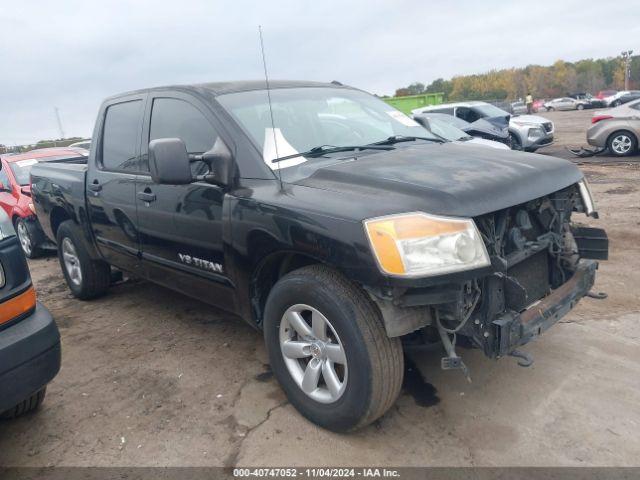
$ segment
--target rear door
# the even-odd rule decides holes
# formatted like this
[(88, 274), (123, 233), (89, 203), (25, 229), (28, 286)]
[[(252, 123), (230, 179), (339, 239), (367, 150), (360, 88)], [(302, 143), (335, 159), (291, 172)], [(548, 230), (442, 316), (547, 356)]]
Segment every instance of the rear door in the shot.
[(99, 250), (109, 263), (127, 270), (136, 270), (139, 265), (139, 243), (136, 225), (136, 211), (135, 180), (140, 169), (140, 142), (143, 116), (147, 94), (138, 94), (119, 98), (106, 106), (96, 127), (99, 139), (99, 143), (94, 150), (94, 158), (90, 160), (86, 183), (86, 193), (92, 230)]
[[(196, 182), (186, 185), (163, 185), (154, 183), (150, 175), (140, 175), (136, 183), (138, 224), (140, 233), (141, 250), (145, 273), (154, 280), (222, 307), (229, 307), (232, 291), (224, 258), (223, 243), (223, 206), (224, 192), (221, 187), (203, 182)], [(196, 98), (186, 94), (158, 92), (150, 95), (143, 131), (142, 150), (144, 158), (148, 158), (148, 142), (161, 138), (181, 138), (190, 154), (200, 154), (211, 149), (220, 134), (220, 125), (207, 107)], [(202, 161), (192, 162), (192, 171), (194, 175), (207, 173), (208, 168)]]

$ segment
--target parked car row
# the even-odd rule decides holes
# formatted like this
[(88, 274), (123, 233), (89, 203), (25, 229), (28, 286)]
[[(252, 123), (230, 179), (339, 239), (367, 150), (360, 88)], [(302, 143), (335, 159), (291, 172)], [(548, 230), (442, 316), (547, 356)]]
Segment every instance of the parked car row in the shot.
[(108, 291), (114, 269), (127, 271), (238, 315), (263, 334), (273, 372), (291, 402), (305, 417), (325, 428), (341, 432), (361, 428), (384, 414), (395, 402), (403, 381), (404, 346), (440, 343), (444, 350), (441, 367), (469, 373), (455, 346), (461, 337), (492, 359), (521, 354), (516, 350), (559, 321), (593, 286), (598, 259), (607, 259), (606, 233), (572, 223), (573, 213), (598, 217), (586, 180), (575, 164), (552, 157), (511, 151), (505, 146), (531, 151), (553, 142), (553, 123), (539, 116), (510, 114), (485, 102), (466, 102), (416, 110), (412, 119), (368, 93), (339, 84), (283, 81), (271, 83), (268, 97), (263, 82), (233, 82), (147, 89), (110, 97), (100, 108), (89, 157), (32, 163), (30, 197), (43, 232), (56, 246), (64, 279), (74, 296), (85, 301)]

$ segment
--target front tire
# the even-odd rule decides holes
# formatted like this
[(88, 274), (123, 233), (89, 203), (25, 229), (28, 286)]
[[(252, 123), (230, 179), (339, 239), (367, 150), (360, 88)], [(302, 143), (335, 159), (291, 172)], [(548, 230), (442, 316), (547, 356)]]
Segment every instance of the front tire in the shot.
[(363, 290), (336, 271), (320, 265), (313, 265), (291, 272), (279, 280), (270, 292), (265, 309), (264, 335), (272, 369), (291, 403), (309, 420), (324, 428), (338, 432), (344, 432), (364, 427), (379, 418), (393, 405), (401, 389), (404, 363), (400, 339), (387, 337), (379, 309)]
[(40, 390), (7, 411), (0, 413), (0, 419), (7, 420), (15, 418), (36, 410), (42, 403), (46, 394), (46, 386)]
[(28, 223), (22, 218), (16, 218), (14, 225), (15, 230), (23, 252), (27, 258), (31, 259), (36, 258), (42, 254), (42, 251), (35, 241), (33, 233)]
[(622, 157), (631, 155), (637, 150), (638, 144), (636, 137), (631, 133), (627, 131), (617, 131), (610, 135), (607, 141), (607, 146), (610, 153), (618, 157)]
[(584, 105), (580, 104), (578, 105), (577, 106), (577, 110), (582, 110), (584, 109)]
[(58, 248), (58, 256), (65, 279), (73, 295), (79, 299), (86, 300), (98, 297), (104, 294), (109, 288), (111, 277), (110, 267), (106, 262), (92, 259), (89, 254), (87, 245), (83, 233), (73, 220), (67, 220), (60, 224), (56, 236)]
[(522, 151), (523, 149), (522, 143), (517, 135), (512, 133), (509, 133), (510, 143), (511, 149), (517, 151)]

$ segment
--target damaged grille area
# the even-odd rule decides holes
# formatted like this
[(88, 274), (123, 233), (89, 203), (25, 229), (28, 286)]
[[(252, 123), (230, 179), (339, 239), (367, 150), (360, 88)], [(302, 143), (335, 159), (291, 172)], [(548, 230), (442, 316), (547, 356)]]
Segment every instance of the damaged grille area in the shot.
[(467, 284), (464, 289), (463, 299), (455, 306), (439, 308), (440, 315), (445, 326), (451, 328), (460, 325), (459, 334), (469, 337), (475, 345), (481, 347), (489, 357), (494, 357), (505, 354), (500, 335), (506, 334), (500, 324), (518, 315), (536, 302), (541, 300), (570, 279), (576, 270), (579, 259), (578, 248), (573, 237), (570, 223), (572, 211), (582, 205), (576, 185), (526, 203), (474, 218), (489, 253), (494, 273)]

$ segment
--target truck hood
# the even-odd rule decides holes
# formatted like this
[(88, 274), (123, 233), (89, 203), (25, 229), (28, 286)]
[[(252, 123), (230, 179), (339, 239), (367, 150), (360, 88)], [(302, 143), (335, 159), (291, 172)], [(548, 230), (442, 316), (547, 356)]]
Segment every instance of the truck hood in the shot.
[(583, 175), (576, 166), (565, 160), (543, 155), (446, 143), (442, 144), (424, 144), (400, 147), (395, 150), (372, 154), (357, 158), (343, 159), (336, 163), (316, 170), (311, 176), (293, 183), (299, 185), (335, 192), (334, 196), (324, 199), (327, 205), (342, 205), (342, 213), (361, 219), (385, 214), (418, 211), (442, 215), (472, 217), (514, 206), (559, 190), (579, 181)]

